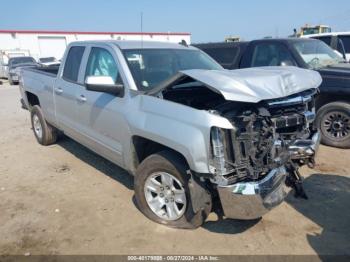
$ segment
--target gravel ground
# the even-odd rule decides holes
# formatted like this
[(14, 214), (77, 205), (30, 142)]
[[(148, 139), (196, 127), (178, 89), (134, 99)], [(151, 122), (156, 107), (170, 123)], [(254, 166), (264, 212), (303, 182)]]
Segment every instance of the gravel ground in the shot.
[(305, 177), (305, 188), (310, 200), (295, 199), (290, 192), (286, 201), (258, 221), (242, 221), (219, 219), (213, 212), (205, 224), (197, 230), (175, 230), (149, 221), (138, 210), (133, 201), (133, 179), (123, 170), (105, 160), (68, 138), (61, 139), (58, 144), (47, 147), (41, 146), (36, 142), (30, 126), (30, 120), (28, 111), (21, 109), (19, 103), (19, 92), (17, 86), (9, 87), (5, 82), (0, 88), (0, 245), (0, 254), (186, 254), (313, 254), (350, 254), (350, 179), (349, 172), (350, 150), (341, 150), (322, 146), (317, 158), (318, 164), (314, 170), (302, 169), (302, 173)]

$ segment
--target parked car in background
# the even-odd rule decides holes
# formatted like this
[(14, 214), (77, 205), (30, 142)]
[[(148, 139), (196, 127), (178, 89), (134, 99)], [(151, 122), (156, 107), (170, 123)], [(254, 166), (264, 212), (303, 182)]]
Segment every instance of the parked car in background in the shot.
[(319, 88), (320, 92), (316, 99), (316, 108), (317, 112), (316, 125), (321, 130), (322, 138), (322, 142), (327, 145), (343, 148), (350, 148), (350, 64), (345, 62), (343, 58), (323, 42), (315, 39), (293, 38), (285, 39), (268, 39), (256, 40), (248, 42), (221, 43), (198, 44), (194, 45), (207, 53), (222, 65), (225, 69), (232, 69), (269, 66), (296, 66), (302, 68), (315, 70), (321, 74), (323, 81)]
[(296, 68), (282, 68), (244, 69), (233, 72), (225, 70), (205, 53), (193, 47), (167, 43), (131, 41), (89, 41), (72, 43), (68, 46), (60, 67), (57, 71), (41, 67), (24, 69), (20, 83), (20, 91), (27, 107), (30, 111), (34, 135), (40, 144), (49, 145), (56, 141), (58, 130), (135, 175), (134, 182), (135, 197), (138, 207), (149, 219), (172, 227), (193, 228), (200, 226), (211, 211), (213, 198), (219, 198), (226, 218), (256, 219), (281, 203), (286, 195), (283, 189), (285, 184), (294, 187), (298, 196), (306, 197), (302, 189), (298, 168), (306, 164), (312, 167), (319, 142), (319, 132), (313, 128), (314, 112), (314, 97), (321, 82), (321, 76), (315, 71)]
[(23, 56), (25, 57), (13, 57), (9, 59), (8, 65), (8, 69), (9, 73), (8, 74), (8, 78), (10, 85), (13, 85), (18, 83), (21, 69), (27, 67), (33, 67), (38, 66), (38, 64), (33, 57), (27, 56)]
[(28, 50), (24, 50), (17, 49), (13, 50), (0, 50), (0, 78), (4, 78), (8, 79), (9, 74), (8, 69), (8, 63), (10, 58), (12, 57), (29, 56), (29, 52)]
[(43, 58), (39, 58), (38, 63), (42, 66), (56, 66), (60, 65), (60, 61), (59, 61), (54, 57), (41, 57)]
[(332, 48), (332, 49), (336, 51), (341, 55), (349, 62), (350, 60), (350, 32), (334, 32), (330, 33), (314, 34), (302, 36), (304, 38), (310, 38), (317, 39), (322, 41)]

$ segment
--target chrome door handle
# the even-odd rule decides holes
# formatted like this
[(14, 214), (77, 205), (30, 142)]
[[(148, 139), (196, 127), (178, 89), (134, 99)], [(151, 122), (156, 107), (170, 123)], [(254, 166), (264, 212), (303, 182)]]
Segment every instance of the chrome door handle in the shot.
[(77, 97), (77, 99), (78, 101), (83, 103), (87, 101), (87, 98), (83, 95), (81, 95)]
[(58, 87), (55, 88), (55, 93), (58, 94), (62, 94), (63, 93), (63, 89)]

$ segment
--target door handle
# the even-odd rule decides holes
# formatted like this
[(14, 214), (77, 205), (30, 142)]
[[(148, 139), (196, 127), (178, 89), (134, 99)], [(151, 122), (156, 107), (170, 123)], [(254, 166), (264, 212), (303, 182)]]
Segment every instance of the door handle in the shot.
[(55, 93), (58, 94), (62, 94), (63, 93), (63, 89), (59, 87), (56, 87), (55, 89)]
[(81, 95), (77, 97), (77, 99), (78, 101), (83, 103), (87, 101), (87, 98), (83, 95)]

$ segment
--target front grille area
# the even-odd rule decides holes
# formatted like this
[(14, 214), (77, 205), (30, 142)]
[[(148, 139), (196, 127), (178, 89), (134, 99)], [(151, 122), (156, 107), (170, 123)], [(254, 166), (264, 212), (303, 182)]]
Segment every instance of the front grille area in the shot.
[(288, 146), (292, 141), (309, 137), (312, 130), (312, 122), (315, 116), (314, 111), (314, 97), (315, 91), (309, 91), (280, 99), (265, 101), (253, 106), (250, 104), (231, 104), (231, 109), (226, 110), (221, 114), (228, 119), (235, 128), (231, 130), (221, 130), (221, 135), (223, 142), (222, 146), (223, 150), (221, 166), (224, 167), (218, 172), (229, 184), (241, 181), (254, 181), (263, 177), (271, 170), (285, 164), (291, 159), (288, 150)]
[(273, 127), (277, 129), (277, 131), (282, 128), (291, 127), (305, 124), (305, 118), (304, 114), (290, 114), (292, 115), (288, 115), (275, 118), (273, 122)]
[(301, 93), (283, 98), (265, 101), (265, 105), (266, 105), (272, 117), (276, 117), (284, 115), (286, 115), (294, 113), (302, 113), (308, 110), (311, 110), (314, 106), (314, 101), (313, 97), (317, 91), (313, 90), (308, 90)]
[(313, 96), (315, 92), (310, 91), (299, 94), (287, 97), (282, 99), (267, 101), (267, 106), (268, 110), (271, 115), (271, 120), (275, 129), (276, 129), (276, 133), (283, 134), (291, 134), (296, 132), (300, 132), (308, 127), (308, 121), (307, 116), (314, 115), (313, 111), (314, 105), (314, 101)]

